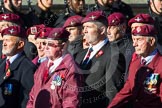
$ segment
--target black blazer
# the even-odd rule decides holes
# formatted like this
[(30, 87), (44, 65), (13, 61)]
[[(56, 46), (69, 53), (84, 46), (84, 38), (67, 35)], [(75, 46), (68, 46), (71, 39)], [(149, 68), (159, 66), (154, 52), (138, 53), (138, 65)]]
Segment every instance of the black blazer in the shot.
[[(103, 46), (91, 60), (86, 66), (84, 66), (82, 65), (82, 61), (87, 52), (88, 49), (85, 49), (79, 53), (78, 54), (76, 57), (76, 62), (82, 70), (83, 75), (84, 75), (83, 93), (81, 105), (81, 108), (106, 108), (112, 99), (115, 95), (121, 88), (123, 84), (124, 83), (119, 84), (120, 81), (119, 81), (121, 77), (125, 70), (124, 69), (122, 65), (119, 61), (123, 60), (123, 58), (116, 50), (116, 49), (110, 47), (109, 43), (107, 43), (107, 44)], [(100, 53), (99, 55), (99, 52), (103, 52), (102, 54)]]
[[(28, 98), (29, 93), (33, 85), (34, 81), (33, 76), (36, 69), (36, 67), (26, 56), (24, 52), (23, 52), (21, 56), (14, 60), (14, 62), (10, 65), (11, 75), (11, 76), (6, 79), (4, 79), (5, 74), (5, 64), (6, 60), (4, 58), (0, 64), (0, 99), (0, 108), (25, 108)], [(10, 94), (9, 92), (10, 90)]]

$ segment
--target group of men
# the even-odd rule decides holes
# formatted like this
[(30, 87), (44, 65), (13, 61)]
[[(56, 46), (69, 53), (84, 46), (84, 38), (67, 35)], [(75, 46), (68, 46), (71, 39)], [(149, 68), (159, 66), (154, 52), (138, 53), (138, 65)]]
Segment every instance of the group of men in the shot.
[(130, 6), (119, 0), (95, 0), (96, 4), (94, 7), (89, 8), (87, 12), (85, 12), (85, 0), (66, 0), (65, 2), (67, 6), (65, 14), (58, 15), (50, 10), (53, 5), (53, 0), (38, 0), (35, 8), (30, 7), (30, 11), (26, 14), (21, 13), (22, 0), (3, 0), (2, 12), (0, 15), (0, 32), (1, 36), (0, 47), (1, 51), (0, 68), (0, 107), (3, 108), (92, 108), (158, 108), (162, 108), (162, 73), (161, 68), (162, 62), (161, 29), (162, 1), (158, 0), (148, 0), (149, 9), (151, 14), (140, 13), (134, 16)]

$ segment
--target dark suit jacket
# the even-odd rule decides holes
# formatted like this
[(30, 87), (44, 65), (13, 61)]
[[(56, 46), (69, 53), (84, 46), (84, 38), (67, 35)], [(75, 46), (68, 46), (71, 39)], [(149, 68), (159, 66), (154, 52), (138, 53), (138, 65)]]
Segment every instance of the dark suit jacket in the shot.
[(82, 65), (82, 61), (85, 55), (86, 55), (87, 49), (86, 49), (79, 53), (78, 54), (76, 57), (76, 63), (79, 65), (83, 72), (84, 78), (83, 94), (81, 108), (106, 108), (106, 107), (118, 91), (119, 90), (121, 89), (122, 83), (120, 85), (120, 78), (124, 72), (121, 65), (118, 61), (119, 61), (119, 53), (115, 51), (117, 50), (110, 51), (112, 50), (109, 45), (110, 44), (107, 44), (103, 46), (91, 60), (86, 66), (84, 66)]
[(25, 53), (27, 57), (31, 60), (33, 60), (38, 54), (36, 46), (31, 42), (26, 41), (24, 48)]
[[(28, 59), (24, 53), (22, 53), (22, 55), (17, 58), (10, 66), (11, 76), (6, 79), (4, 79), (5, 74), (5, 64), (6, 60), (4, 58), (0, 64), (0, 71), (1, 69), (0, 76), (0, 107), (3, 108), (25, 108), (28, 98), (29, 93), (32, 87), (34, 82), (33, 81), (33, 75), (36, 69), (36, 66)], [(6, 93), (8, 94), (4, 93), (7, 91), (11, 91), (11, 93), (10, 94)], [(11, 85), (10, 86), (10, 87), (7, 86)]]

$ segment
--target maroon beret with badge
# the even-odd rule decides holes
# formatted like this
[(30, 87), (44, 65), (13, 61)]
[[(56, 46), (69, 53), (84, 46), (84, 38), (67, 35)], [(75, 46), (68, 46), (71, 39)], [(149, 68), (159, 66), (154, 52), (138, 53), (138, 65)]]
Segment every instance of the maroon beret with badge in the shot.
[(18, 26), (10, 26), (10, 27), (3, 29), (1, 33), (2, 36), (7, 35), (21, 37), (22, 38), (26, 38), (26, 35), (25, 31), (22, 27)]
[(12, 22), (17, 24), (21, 24), (19, 25), (23, 24), (23, 22), (21, 18), (17, 15), (12, 13), (8, 13), (6, 14), (0, 14), (0, 21), (5, 21)]
[(102, 11), (96, 10), (98, 11), (93, 11), (87, 14), (86, 16), (82, 21), (82, 23), (89, 22), (93, 22), (97, 21), (102, 23), (107, 26), (108, 24), (106, 16), (104, 12)]
[(49, 27), (45, 27), (41, 29), (40, 30), (36, 35), (36, 38), (43, 38), (43, 39), (47, 38), (49, 34), (53, 29), (54, 28)]
[(110, 14), (107, 19), (108, 19), (108, 26), (116, 26), (125, 22), (126, 22), (126, 18), (125, 17), (122, 13), (116, 12), (111, 14)]
[(59, 40), (67, 41), (70, 34), (70, 33), (63, 28), (53, 28), (53, 29), (50, 33), (48, 37), (48, 39)]
[(142, 25), (144, 26), (140, 26), (134, 27), (136, 28), (132, 31), (132, 35), (135, 36), (154, 36), (158, 33), (157, 32), (154, 26), (152, 25)]
[(41, 25), (37, 25), (30, 27), (27, 31), (27, 35), (31, 35), (29, 34), (34, 35), (38, 34), (38, 33), (41, 29), (45, 27), (45, 25), (43, 24), (39, 24)]
[(152, 24), (153, 26), (154, 22), (154, 20), (149, 14), (145, 14), (141, 13), (143, 14), (137, 14), (136, 16), (129, 20), (128, 25), (129, 26), (133, 25), (131, 24), (134, 23), (139, 23)]
[(82, 19), (84, 18), (78, 15), (74, 15), (74, 16), (69, 17), (65, 22), (63, 27), (66, 28), (66, 27), (70, 27), (73, 26), (71, 27), (78, 26), (82, 25), (82, 22), (81, 24)]

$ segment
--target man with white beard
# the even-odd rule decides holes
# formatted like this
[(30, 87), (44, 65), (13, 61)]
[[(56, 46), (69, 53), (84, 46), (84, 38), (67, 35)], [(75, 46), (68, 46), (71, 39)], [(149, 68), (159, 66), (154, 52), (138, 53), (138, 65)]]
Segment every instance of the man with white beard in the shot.
[(36, 69), (36, 67), (26, 56), (23, 50), (24, 48), (25, 42), (25, 38), (26, 38), (24, 30), (19, 26), (11, 26), (2, 30), (1, 34), (3, 38), (2, 51), (2, 53), (6, 55), (6, 58), (2, 59), (0, 63), (0, 71), (1, 69), (0, 76), (0, 107), (11, 108), (25, 108), (28, 99), (28, 95), (32, 86), (33, 86), (34, 81), (33, 80), (33, 76)]

